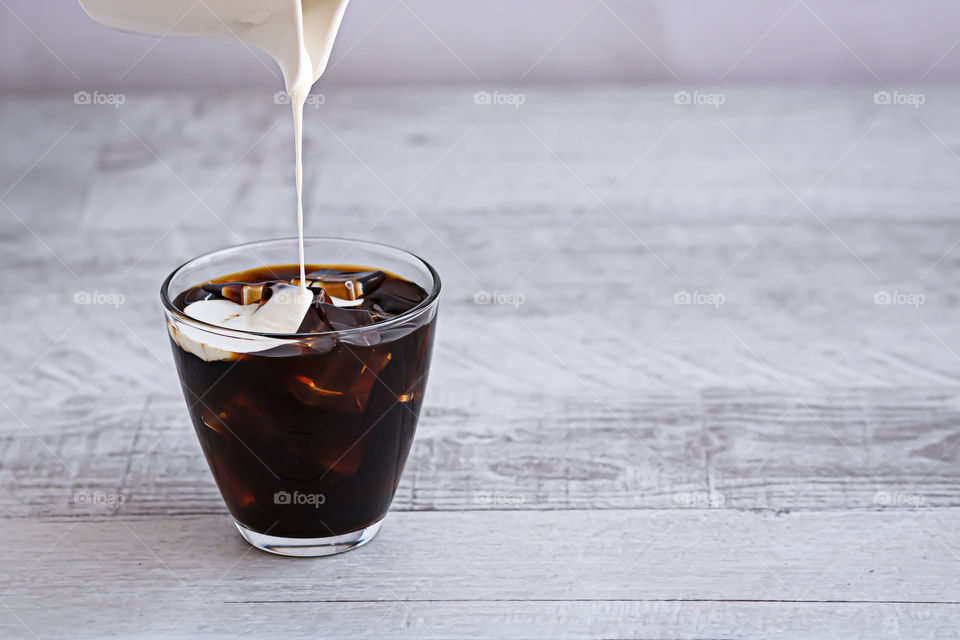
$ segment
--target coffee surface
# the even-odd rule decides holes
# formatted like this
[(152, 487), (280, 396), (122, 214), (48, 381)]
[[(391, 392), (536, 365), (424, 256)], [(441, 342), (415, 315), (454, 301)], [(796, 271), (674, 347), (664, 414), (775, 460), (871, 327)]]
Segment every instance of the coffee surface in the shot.
[[(390, 272), (351, 265), (326, 265), (308, 264), (306, 268), (306, 285), (314, 298), (294, 333), (316, 333), (354, 329), (377, 324), (409, 311), (426, 299), (428, 295), (423, 288)], [(253, 305), (260, 309), (275, 296), (283, 295), (301, 284), (299, 264), (288, 264), (259, 267), (226, 275), (187, 289), (174, 300), (174, 306), (189, 315), (188, 307), (194, 303), (213, 300), (226, 300), (245, 307)]]

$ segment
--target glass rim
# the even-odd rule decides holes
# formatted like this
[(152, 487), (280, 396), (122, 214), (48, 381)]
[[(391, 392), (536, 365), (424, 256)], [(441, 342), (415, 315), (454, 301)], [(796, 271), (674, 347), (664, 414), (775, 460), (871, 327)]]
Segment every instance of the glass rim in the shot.
[(400, 253), (426, 268), (433, 280), (433, 285), (426, 298), (411, 309), (385, 321), (366, 326), (347, 329), (300, 333), (271, 333), (250, 331), (219, 326), (193, 318), (176, 308), (171, 299), (169, 289), (173, 279), (186, 268), (198, 262), (232, 250), (289, 242), (298, 242), (298, 237), (288, 237), (254, 241), (229, 246), (207, 252), (193, 258), (179, 265), (163, 280), (160, 290), (161, 301), (166, 312), (182, 322), (207, 332), (229, 337), (258, 337), (282, 340), (298, 340), (310, 338), (353, 335), (387, 329), (420, 316), (436, 303), (441, 289), (441, 282), (438, 272), (430, 263), (412, 252), (384, 243), (340, 237), (318, 236), (304, 236), (304, 243), (311, 241), (325, 241), (342, 242), (364, 245), (372, 248), (386, 249)]

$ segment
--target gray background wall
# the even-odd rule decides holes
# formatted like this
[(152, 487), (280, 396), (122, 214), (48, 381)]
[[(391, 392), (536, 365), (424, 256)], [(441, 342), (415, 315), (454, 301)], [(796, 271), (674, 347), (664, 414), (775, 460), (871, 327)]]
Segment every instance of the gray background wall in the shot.
[[(330, 84), (520, 82), (773, 80), (882, 82), (957, 79), (960, 75), (960, 3), (940, 0), (485, 0), (352, 0), (326, 81)], [(273, 63), (235, 43), (168, 39), (157, 43), (146, 37), (109, 31), (89, 21), (74, 0), (0, 0), (0, 90), (27, 90), (196, 87), (209, 83), (219, 86), (279, 86)], [(134, 61), (141, 58), (133, 73), (124, 74)]]

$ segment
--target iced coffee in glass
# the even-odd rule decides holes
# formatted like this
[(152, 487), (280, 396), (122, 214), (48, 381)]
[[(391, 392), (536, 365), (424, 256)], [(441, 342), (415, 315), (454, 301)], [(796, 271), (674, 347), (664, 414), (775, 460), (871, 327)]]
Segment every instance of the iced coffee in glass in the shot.
[(305, 238), (305, 266), (288, 262), (297, 252), (297, 239), (268, 241), (233, 247), (201, 256), (179, 267), (164, 281), (161, 292), (173, 354), (190, 417), (215, 480), (242, 536), (257, 548), (284, 555), (305, 556), (329, 555), (357, 547), (375, 537), (391, 504), (413, 440), (426, 388), (441, 281), (433, 267), (413, 254), (384, 245), (352, 240)]

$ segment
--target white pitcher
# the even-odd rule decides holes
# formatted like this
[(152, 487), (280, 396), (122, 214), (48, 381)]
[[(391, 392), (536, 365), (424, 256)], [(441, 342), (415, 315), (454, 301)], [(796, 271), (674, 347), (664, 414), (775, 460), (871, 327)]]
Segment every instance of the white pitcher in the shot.
[(239, 40), (260, 47), (273, 57), (281, 67), (288, 92), (309, 87), (321, 76), (326, 67), (348, 0), (80, 0), (80, 5), (92, 19), (116, 29), (160, 36), (168, 35)]

